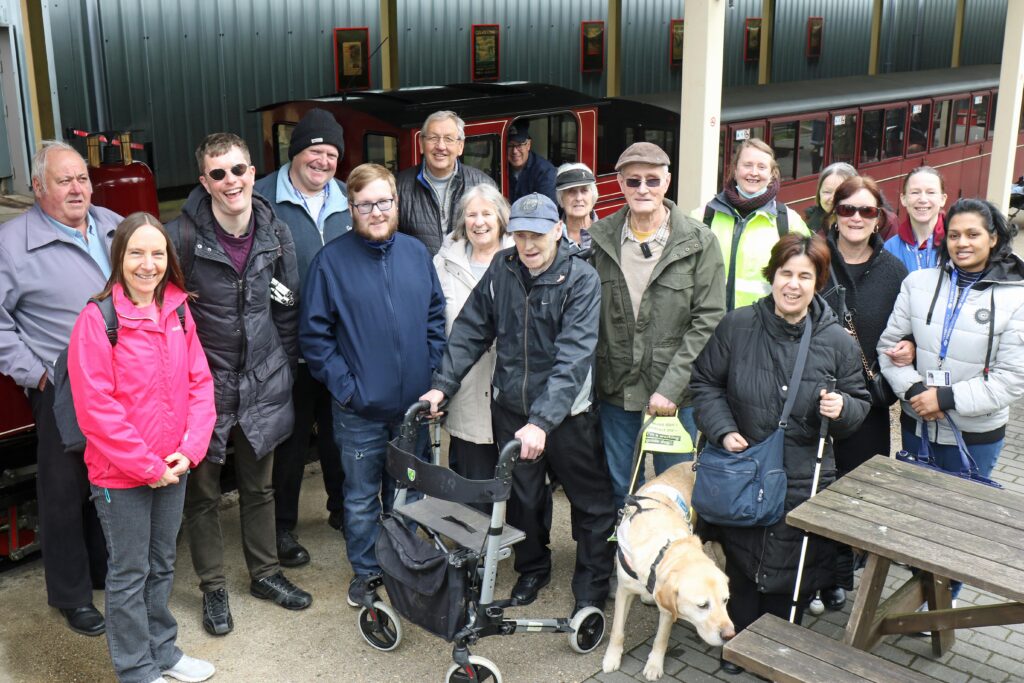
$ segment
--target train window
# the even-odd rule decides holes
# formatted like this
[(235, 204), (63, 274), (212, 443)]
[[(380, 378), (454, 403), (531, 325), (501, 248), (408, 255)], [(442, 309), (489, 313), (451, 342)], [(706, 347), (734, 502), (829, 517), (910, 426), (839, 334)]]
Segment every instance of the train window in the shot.
[(376, 163), (385, 167), (393, 174), (398, 174), (398, 137), (379, 133), (365, 133), (364, 138), (364, 163)]
[(909, 143), (907, 149), (907, 155), (925, 152), (927, 148), (928, 138), (928, 130), (931, 119), (931, 105), (928, 103), (911, 104), (909, 131)]
[(950, 138), (950, 144), (953, 145), (964, 143), (967, 138), (967, 134), (972, 116), (971, 107), (971, 100), (968, 96), (954, 101), (953, 105), (952, 122)]
[(970, 126), (968, 134), (968, 142), (978, 142), (984, 140), (986, 127), (988, 122), (988, 115), (989, 95), (975, 95), (972, 99), (971, 117)]
[(893, 109), (886, 109), (885, 114), (884, 143), (882, 151), (882, 158), (886, 159), (903, 156), (907, 110), (906, 106)]
[(501, 183), (501, 143), (500, 138), (496, 133), (486, 135), (469, 136), (466, 140), (463, 154), (461, 158), (462, 162), (477, 169), (482, 171), (492, 178), (499, 187)]
[(877, 109), (863, 112), (863, 120), (861, 140), (860, 163), (862, 164), (880, 161), (881, 155), (883, 132), (884, 110)]
[(775, 153), (780, 170), (780, 174), (783, 181), (796, 178), (796, 144), (798, 137), (798, 121), (792, 121), (786, 122), (771, 124), (771, 145)]
[(800, 120), (800, 138), (798, 143), (797, 166), (796, 178), (817, 174), (820, 170), (824, 153), (826, 123), (824, 118)]
[(297, 125), (293, 123), (275, 123), (273, 127), (274, 153), (275, 157), (275, 168), (279, 168), (289, 160), (288, 151), (293, 130)]
[(951, 100), (944, 100), (936, 103), (933, 111), (932, 136), (931, 148), (934, 150), (947, 146), (950, 117)]
[[(578, 160), (578, 124), (574, 115), (567, 113), (547, 115), (528, 119), (531, 142), (531, 151), (547, 159), (556, 167), (563, 163), (574, 162)], [(514, 124), (526, 121), (524, 118), (512, 122)]]
[(996, 117), (998, 93), (993, 93), (991, 97), (990, 119), (991, 123), (988, 128), (987, 137), (991, 140), (994, 136), (994, 125)]
[(856, 163), (855, 155), (856, 133), (858, 118), (858, 114), (854, 113), (832, 115), (832, 133), (830, 159), (832, 163), (837, 162)]

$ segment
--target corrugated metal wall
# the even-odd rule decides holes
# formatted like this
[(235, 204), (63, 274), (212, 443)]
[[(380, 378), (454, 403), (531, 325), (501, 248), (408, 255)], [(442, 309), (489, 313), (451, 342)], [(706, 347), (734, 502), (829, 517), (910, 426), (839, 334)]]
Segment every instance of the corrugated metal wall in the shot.
[[(94, 88), (87, 32), (83, 29), (87, 24), (82, 1), (78, 0), (55, 0), (49, 4), (51, 40), (56, 78), (55, 88), (59, 99), (61, 123), (65, 127), (94, 127), (96, 119), (96, 100), (92, 95)], [(63, 135), (64, 131), (57, 131), (57, 135)]]
[[(988, 64), (1001, 62), (1003, 43), (1003, 37), (1007, 11), (1007, 0), (967, 0), (962, 43), (961, 65)], [(1016, 3), (1022, 0), (1011, 0)]]
[[(775, 28), (773, 40), (772, 81), (789, 81), (863, 74), (867, 71), (870, 49), (870, 39), (872, 0), (845, 0), (838, 2), (831, 0), (778, 0), (775, 9)], [(822, 54), (820, 58), (809, 59), (806, 55), (807, 26), (809, 17), (823, 17)]]
[(887, 0), (883, 13), (879, 68), (880, 72), (919, 70), (950, 67), (952, 58), (952, 48), (957, 0)]
[(623, 77), (620, 89), (623, 95), (678, 91), (681, 87), (681, 70), (670, 68), (669, 59), (670, 21), (674, 19), (684, 19), (684, 0), (622, 0), (622, 61)]

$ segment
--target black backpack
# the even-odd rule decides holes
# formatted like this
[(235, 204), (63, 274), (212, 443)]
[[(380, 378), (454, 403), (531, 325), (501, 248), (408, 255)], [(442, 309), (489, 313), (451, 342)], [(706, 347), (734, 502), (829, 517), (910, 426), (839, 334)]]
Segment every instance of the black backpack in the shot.
[[(83, 453), (86, 445), (86, 439), (79, 426), (75, 410), (70, 381), (68, 376), (67, 359), (68, 352), (66, 347), (59, 355), (54, 365), (54, 400), (53, 411), (60, 438), (66, 452), (75, 453)], [(117, 346), (119, 325), (112, 296), (100, 300), (91, 297), (86, 305), (93, 304), (97, 306), (102, 314), (106, 328), (106, 333), (111, 346)], [(185, 305), (184, 302), (175, 309), (184, 334), (185, 328)]]

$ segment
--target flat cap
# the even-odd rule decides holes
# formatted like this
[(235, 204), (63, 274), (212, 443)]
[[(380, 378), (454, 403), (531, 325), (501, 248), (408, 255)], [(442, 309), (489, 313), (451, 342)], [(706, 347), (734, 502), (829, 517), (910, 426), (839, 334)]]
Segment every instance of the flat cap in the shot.
[(629, 146), (620, 156), (615, 165), (615, 170), (618, 171), (623, 167), (629, 164), (635, 163), (639, 163), (658, 166), (669, 166), (671, 162), (669, 157), (661, 148), (654, 144), (649, 142), (638, 142)]

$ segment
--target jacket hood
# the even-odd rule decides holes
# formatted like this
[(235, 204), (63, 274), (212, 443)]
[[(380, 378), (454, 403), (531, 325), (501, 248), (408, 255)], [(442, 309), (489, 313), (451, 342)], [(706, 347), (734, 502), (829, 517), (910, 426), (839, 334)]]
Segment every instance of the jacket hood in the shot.
[[(756, 313), (761, 319), (765, 329), (775, 336), (800, 336), (803, 331), (803, 321), (796, 324), (789, 323), (775, 313), (774, 299), (771, 293), (754, 303)], [(819, 293), (815, 293), (809, 307), (808, 314), (814, 326), (813, 331), (814, 335), (820, 334), (826, 328), (834, 324), (838, 324), (838, 319), (836, 315)]]
[[(187, 300), (187, 294), (171, 282), (167, 282), (164, 293), (163, 305), (160, 309), (160, 318), (161, 322), (169, 314), (174, 313), (175, 309)], [(121, 284), (115, 283), (111, 292), (117, 312), (122, 315), (130, 315), (136, 311), (135, 305), (124, 291)]]
[[(197, 185), (189, 194), (187, 199), (182, 208), (182, 213), (186, 214), (197, 225), (203, 224), (203, 216), (215, 221), (212, 211), (212, 198), (202, 185)], [(272, 223), (275, 219), (271, 203), (254, 189), (252, 195), (252, 206), (256, 225), (263, 225)]]

